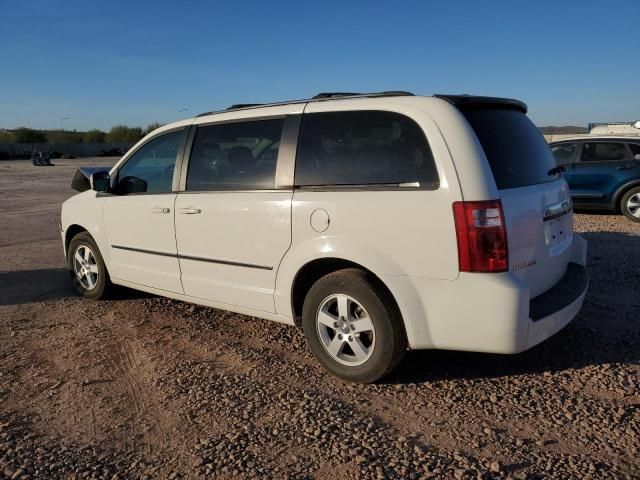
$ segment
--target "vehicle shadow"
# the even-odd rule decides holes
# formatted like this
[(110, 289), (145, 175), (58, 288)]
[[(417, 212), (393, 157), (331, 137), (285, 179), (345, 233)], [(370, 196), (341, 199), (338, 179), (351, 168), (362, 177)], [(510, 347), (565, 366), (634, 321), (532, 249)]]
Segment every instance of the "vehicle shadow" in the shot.
[(41, 269), (18, 271), (0, 272), (0, 305), (12, 305), (30, 303), (72, 297), (77, 295), (71, 283), (68, 270), (61, 268), (52, 268), (48, 269)]
[(621, 232), (588, 232), (582, 234), (589, 242), (588, 264), (590, 279), (589, 291), (582, 309), (576, 318), (562, 331), (534, 348), (517, 355), (499, 355), (465, 352), (430, 350), (409, 352), (394, 373), (383, 382), (394, 384), (430, 382), (444, 379), (459, 378), (465, 379), (490, 378), (546, 372), (554, 372), (593, 365), (624, 363), (629, 364), (640, 364), (640, 252), (640, 236)]
[[(48, 269), (40, 269), (4, 272), (0, 272), (0, 306), (23, 304), (68, 298), (79, 297), (70, 278), (69, 270), (62, 268), (50, 268)], [(118, 288), (115, 292), (114, 299), (123, 300), (151, 297), (153, 295), (125, 288)]]

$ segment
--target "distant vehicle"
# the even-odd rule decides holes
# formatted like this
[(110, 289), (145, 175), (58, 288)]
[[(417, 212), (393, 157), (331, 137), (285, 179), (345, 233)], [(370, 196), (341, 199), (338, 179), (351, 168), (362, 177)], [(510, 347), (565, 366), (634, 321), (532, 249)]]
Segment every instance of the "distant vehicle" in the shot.
[(55, 166), (51, 163), (49, 153), (38, 150), (32, 152), (31, 157), (32, 164), (35, 166)]
[(628, 137), (601, 136), (599, 137), (582, 137), (568, 138), (549, 144), (558, 165), (564, 167), (564, 176), (569, 185), (575, 208), (615, 211), (620, 212), (632, 221), (640, 222), (640, 138)]
[(113, 149), (103, 150), (99, 153), (101, 157), (120, 157), (126, 153), (125, 149), (119, 148), (111, 148)]
[(588, 126), (589, 135), (615, 135), (636, 136), (640, 136), (640, 120), (635, 122), (613, 122), (609, 123), (601, 122), (589, 123)]
[(522, 352), (552, 336), (577, 316), (587, 292), (586, 241), (574, 232), (570, 192), (542, 135), (526, 115), (527, 106), (517, 100), (459, 95), (414, 96), (405, 92), (385, 92), (374, 94), (320, 94), (311, 99), (266, 105), (243, 105), (163, 126), (136, 144), (110, 171), (80, 169), (72, 183), (81, 193), (65, 201), (61, 210), (61, 235), (69, 269), (79, 294), (92, 299), (103, 298), (113, 283), (169, 297), (302, 327), (311, 351), (325, 368), (342, 379), (372, 383), (392, 371), (407, 349), (446, 349), (504, 353)]

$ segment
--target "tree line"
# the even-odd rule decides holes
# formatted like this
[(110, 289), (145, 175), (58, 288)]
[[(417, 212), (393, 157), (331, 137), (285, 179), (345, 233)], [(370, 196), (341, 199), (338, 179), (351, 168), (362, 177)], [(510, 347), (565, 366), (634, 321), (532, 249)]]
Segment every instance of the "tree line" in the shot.
[(135, 143), (149, 133), (162, 125), (159, 123), (152, 123), (145, 128), (137, 127), (129, 127), (125, 125), (117, 125), (113, 127), (107, 132), (97, 129), (81, 132), (73, 130), (42, 130), (20, 127), (13, 130), (0, 130), (0, 143), (110, 143)]

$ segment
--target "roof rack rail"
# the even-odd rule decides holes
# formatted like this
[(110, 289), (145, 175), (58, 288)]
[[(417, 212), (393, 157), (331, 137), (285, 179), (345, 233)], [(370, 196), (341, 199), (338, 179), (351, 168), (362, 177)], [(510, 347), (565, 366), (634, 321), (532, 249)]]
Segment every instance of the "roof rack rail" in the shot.
[(201, 113), (195, 117), (200, 117), (231, 110), (256, 108), (260, 107), (285, 105), (305, 103), (342, 98), (359, 98), (376, 97), (399, 96), (413, 96), (413, 93), (405, 91), (381, 91), (383, 92), (362, 93), (340, 92), (322, 92), (314, 96), (310, 99), (303, 99), (269, 103), (241, 104), (234, 104), (224, 110), (212, 111)]
[(322, 92), (317, 94), (312, 97), (312, 100), (326, 99), (349, 96), (348, 97), (364, 95), (362, 93), (344, 92)]
[(367, 97), (390, 96), (413, 96), (413, 93), (405, 91), (381, 91), (383, 92), (364, 93), (342, 92), (322, 92), (312, 97), (312, 100), (320, 100), (336, 98), (343, 97)]
[(240, 103), (241, 104), (234, 104), (226, 108), (226, 110), (233, 110), (238, 109), (255, 107), (260, 106), (265, 104), (257, 103), (248, 103), (244, 104)]

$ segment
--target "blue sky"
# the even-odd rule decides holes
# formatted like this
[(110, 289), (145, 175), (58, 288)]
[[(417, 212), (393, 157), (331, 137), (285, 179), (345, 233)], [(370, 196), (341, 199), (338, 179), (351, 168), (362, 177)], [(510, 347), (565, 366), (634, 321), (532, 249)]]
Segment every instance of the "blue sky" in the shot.
[(65, 128), (82, 130), (93, 128), (107, 129), (119, 123), (137, 126), (176, 120), (179, 108), (188, 108), (187, 116), (237, 103), (264, 102), (307, 97), (321, 91), (370, 91), (400, 89), (420, 94), (443, 93), (467, 93), (520, 98), (529, 104), (531, 118), (539, 125), (584, 125), (590, 121), (640, 120), (640, 1), (414, 1), (377, 2), (371, 1), (274, 2), (266, 1), (70, 1), (0, 0), (0, 129), (30, 124), (33, 128), (59, 128), (61, 117), (67, 117)]

